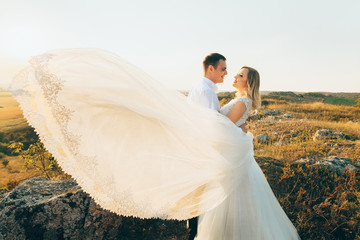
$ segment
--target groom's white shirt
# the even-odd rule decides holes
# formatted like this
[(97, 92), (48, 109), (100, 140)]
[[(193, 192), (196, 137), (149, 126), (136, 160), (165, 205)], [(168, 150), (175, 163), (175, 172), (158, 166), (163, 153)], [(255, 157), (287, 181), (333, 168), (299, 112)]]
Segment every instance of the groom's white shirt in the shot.
[(192, 89), (190, 91), (188, 95), (187, 100), (190, 104), (192, 103), (196, 103), (208, 108), (218, 111), (220, 110), (220, 107), (218, 98), (216, 94), (217, 90), (218, 90), (216, 84), (207, 78), (203, 77), (202, 81)]

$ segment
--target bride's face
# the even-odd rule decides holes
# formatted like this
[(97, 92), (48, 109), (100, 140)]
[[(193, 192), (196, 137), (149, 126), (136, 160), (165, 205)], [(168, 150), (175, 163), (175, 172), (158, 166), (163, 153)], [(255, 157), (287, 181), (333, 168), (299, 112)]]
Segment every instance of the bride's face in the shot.
[(233, 87), (235, 87), (237, 89), (242, 89), (247, 87), (247, 82), (248, 70), (247, 68), (243, 68), (239, 70), (239, 71), (234, 77)]

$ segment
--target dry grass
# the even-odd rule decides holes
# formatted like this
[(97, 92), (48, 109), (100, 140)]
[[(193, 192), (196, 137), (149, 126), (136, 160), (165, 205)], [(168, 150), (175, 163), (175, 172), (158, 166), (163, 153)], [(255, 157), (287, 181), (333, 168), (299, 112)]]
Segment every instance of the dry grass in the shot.
[[(320, 102), (304, 103), (272, 99), (266, 108), (271, 109), (277, 109), (281, 110), (281, 114), (287, 113), (294, 114), (297, 118), (285, 121), (281, 121), (268, 118), (249, 122), (250, 131), (255, 135), (264, 134), (268, 136), (269, 140), (269, 144), (254, 143), (256, 157), (267, 157), (278, 160), (291, 162), (300, 158), (307, 158), (318, 159), (333, 155), (353, 160), (360, 159), (360, 124), (355, 122), (360, 121), (360, 112), (358, 108), (350, 106), (340, 106), (328, 104)], [(18, 104), (9, 92), (0, 92), (0, 127), (0, 132), (8, 132), (24, 128), (27, 124), (21, 113)], [(347, 137), (347, 139), (330, 139), (314, 142), (312, 138), (316, 131), (321, 129), (328, 129), (335, 132), (343, 132)], [(17, 179), (26, 178), (29, 176), (24, 170), (20, 168), (12, 168), (19, 173), (5, 171), (3, 168), (0, 182), (2, 184), (12, 177)], [(230, 92), (228, 98), (233, 97)], [(276, 144), (283, 141), (282, 145)], [(226, 100), (227, 95), (222, 97)], [(15, 160), (14, 164), (20, 160)]]
[(19, 129), (23, 128), (27, 126), (26, 120), (24, 118), (21, 110), (17, 102), (9, 92), (1, 92), (0, 90), (0, 131), (5, 132), (10, 131), (15, 129)]
[[(339, 175), (335, 172), (320, 168), (286, 164), (302, 158), (315, 159), (321, 159), (331, 156), (338, 156), (350, 160), (354, 165), (358, 165), (360, 161), (360, 109), (355, 107), (339, 106), (317, 102), (309, 103), (287, 102), (283, 99), (277, 100), (272, 99), (266, 108), (281, 110), (281, 115), (287, 113), (293, 114), (297, 118), (284, 121), (269, 117), (258, 120), (254, 120), (249, 123), (251, 132), (255, 135), (264, 134), (268, 136), (269, 142), (265, 144), (255, 142), (255, 158), (259, 163), (281, 205), (297, 229), (302, 239), (360, 239), (359, 215), (360, 197), (359, 188), (360, 170), (346, 171), (345, 174)], [(313, 136), (319, 129), (327, 129), (334, 132), (343, 132), (347, 138), (325, 139), (314, 141)]]
[[(266, 108), (281, 110), (281, 114), (289, 113), (296, 115), (295, 119), (285, 120), (275, 120), (270, 117), (249, 122), (250, 130), (254, 135), (264, 134), (268, 136), (269, 140), (268, 144), (255, 143), (255, 154), (259, 157), (269, 157), (278, 159), (284, 161), (293, 161), (302, 158), (318, 159), (334, 155), (353, 160), (360, 159), (360, 122), (360, 112), (358, 108), (354, 107), (332, 105), (318, 102), (312, 103), (284, 103), (280, 101), (274, 101)], [(316, 131), (322, 129), (327, 129), (334, 132), (342, 132), (346, 135), (346, 139), (326, 139), (319, 141), (314, 141), (313, 137)]]
[[(9, 133), (23, 129), (28, 128), (28, 124), (24, 118), (21, 110), (17, 101), (13, 97), (10, 92), (4, 91), (0, 91), (0, 132)], [(0, 188), (6, 188), (8, 184), (14, 183), (18, 183), (35, 176), (39, 176), (40, 172), (36, 170), (32, 169), (28, 170), (24, 167), (24, 160), (17, 156), (5, 156), (9, 161), (9, 163), (5, 169), (4, 165), (0, 162)]]
[(356, 122), (360, 120), (360, 111), (358, 108), (351, 106), (343, 106), (328, 104), (320, 102), (308, 103), (296, 103), (280, 102), (281, 101), (270, 104), (267, 108), (274, 109), (278, 109), (284, 111), (288, 113), (293, 114), (300, 118), (309, 119), (323, 120), (328, 121), (333, 121), (346, 122), (351, 121)]
[(31, 178), (35, 176), (40, 176), (40, 171), (33, 169), (26, 170), (24, 166), (24, 161), (21, 157), (17, 156), (10, 156), (6, 158), (10, 161), (6, 168), (4, 167), (2, 163), (0, 163), (0, 189), (6, 187), (8, 183), (12, 181), (21, 182), (27, 179)]
[[(348, 172), (343, 176), (324, 169), (303, 167), (292, 168), (284, 162), (291, 162), (301, 158), (320, 159), (332, 155), (350, 159), (351, 161), (360, 160), (360, 123), (355, 123), (360, 120), (360, 109), (355, 107), (338, 106), (317, 102), (310, 103), (306, 102), (300, 103), (293, 100), (289, 101), (285, 99), (272, 99), (266, 108), (281, 110), (281, 114), (289, 113), (295, 115), (296, 119), (280, 120), (266, 118), (249, 122), (250, 131), (255, 135), (264, 134), (268, 136), (269, 144), (254, 143), (256, 159), (259, 163), (281, 205), (299, 232), (302, 239), (360, 239), (359, 214), (360, 199), (359, 186), (359, 171)], [(16, 101), (8, 94), (0, 93), (0, 110), (0, 132), (6, 132), (6, 136), (18, 137), (19, 133), (26, 139), (31, 138), (31, 133), (26, 133), (26, 129), (15, 131), (21, 125), (26, 125), (25, 121), (19, 113)], [(12, 189), (17, 183), (34, 176), (38, 176), (42, 173), (33, 170), (25, 171), (24, 162), (20, 157), (14, 157), (6, 157), (10, 160), (7, 169), (0, 162), (0, 193), (2, 188)], [(314, 141), (313, 137), (316, 131), (322, 129), (328, 129), (334, 132), (343, 132), (348, 138), (328, 139)], [(138, 237), (145, 231), (141, 221), (135, 225), (141, 227), (131, 232)], [(168, 229), (175, 232), (179, 230), (178, 225)], [(224, 95), (223, 104), (230, 99)], [(164, 230), (160, 230), (155, 234), (159, 236)], [(134, 229), (127, 224), (128, 229)], [(282, 145), (276, 144), (282, 141)], [(294, 98), (290, 93), (289, 97)], [(153, 228), (153, 224), (149, 226)]]

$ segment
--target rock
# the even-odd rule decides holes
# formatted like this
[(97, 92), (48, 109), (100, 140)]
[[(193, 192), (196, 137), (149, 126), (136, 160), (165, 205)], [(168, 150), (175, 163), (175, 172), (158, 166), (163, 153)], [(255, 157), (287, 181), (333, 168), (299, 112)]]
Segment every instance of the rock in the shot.
[(342, 132), (335, 132), (334, 131), (333, 136), (341, 138), (344, 138), (342, 139), (346, 138), (345, 134)]
[(264, 121), (261, 123), (265, 124), (272, 125), (276, 123), (275, 121)]
[(259, 119), (257, 113), (252, 113), (254, 114), (251, 114), (249, 118), (251, 119), (249, 120), (258, 120)]
[(282, 112), (279, 110), (269, 110), (265, 109), (264, 111), (264, 115), (270, 115), (275, 116), (273, 115), (278, 115)]
[(187, 239), (188, 235), (185, 221), (168, 221), (157, 219), (151, 219), (143, 220), (135, 218), (124, 217), (103, 209), (79, 187), (75, 181), (71, 180), (65, 180), (51, 181), (42, 177), (35, 177), (20, 184), (13, 190), (0, 196), (0, 238), (5, 240), (9, 239), (139, 239), (143, 238), (152, 239)]
[(317, 130), (314, 136), (313, 135), (313, 139), (314, 141), (321, 140), (331, 135), (331, 131), (330, 131), (326, 129), (321, 129), (323, 130)]
[(300, 165), (318, 166), (326, 168), (330, 170), (336, 171), (337, 173), (342, 174), (347, 170), (353, 171), (354, 170), (358, 167), (355, 162), (355, 166), (348, 160), (335, 156), (331, 156), (329, 157), (321, 160), (305, 159), (300, 159), (294, 162)]
[(289, 114), (288, 114), (281, 115), (285, 118), (295, 118), (295, 115)]
[(348, 169), (351, 171), (355, 170), (355, 166), (351, 164), (352, 163), (347, 160), (336, 156), (331, 156), (321, 161), (315, 163), (314, 165), (320, 165), (324, 167), (329, 168), (338, 172), (339, 173), (343, 173)]
[(256, 141), (263, 144), (267, 144), (268, 142), (268, 137), (266, 135), (262, 134), (258, 135), (257, 135), (255, 139), (256, 139)]
[(322, 130), (317, 130), (313, 137), (314, 142), (315, 141), (325, 139), (331, 139), (342, 138), (346, 138), (346, 135), (344, 133), (340, 132), (333, 132), (327, 129), (320, 129)]
[(294, 162), (300, 165), (308, 164), (312, 164), (315, 160), (308, 159), (304, 159), (302, 158)]
[(253, 113), (250, 117), (251, 120), (255, 120), (259, 119), (263, 117), (270, 116), (275, 116), (280, 114), (282, 112), (279, 110), (265, 109), (261, 109)]
[(278, 146), (283, 146), (285, 143), (282, 141), (278, 141), (280, 142), (277, 142), (273, 145)]
[(360, 167), (360, 160), (358, 159), (359, 160), (355, 160), (355, 166)]
[(278, 117), (276, 116), (267, 116), (266, 119), (268, 120), (272, 120), (277, 119), (274, 117)]

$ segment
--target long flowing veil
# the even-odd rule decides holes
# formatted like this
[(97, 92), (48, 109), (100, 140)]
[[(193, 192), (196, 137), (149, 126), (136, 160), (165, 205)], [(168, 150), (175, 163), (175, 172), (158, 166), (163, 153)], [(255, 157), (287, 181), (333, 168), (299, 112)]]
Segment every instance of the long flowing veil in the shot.
[(186, 219), (197, 216), (218, 206), (232, 191), (242, 171), (246, 171), (249, 164), (249, 155), (253, 155), (252, 138), (245, 134), (230, 121), (219, 113), (197, 106), (191, 106), (186, 103), (185, 96), (178, 92), (167, 88), (131, 64), (114, 54), (98, 49), (59, 49), (31, 58), (30, 64), (15, 77), (10, 89), (18, 102), (29, 124), (34, 127), (47, 150), (52, 153), (64, 171), (72, 176), (87, 193), (103, 208), (123, 215), (147, 218), (157, 217), (167, 219)]

